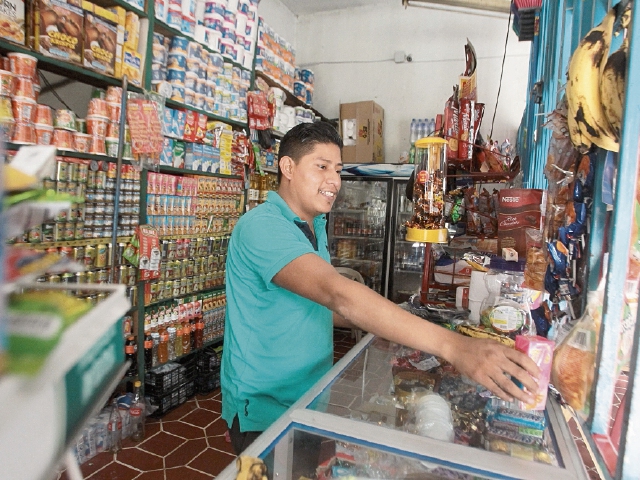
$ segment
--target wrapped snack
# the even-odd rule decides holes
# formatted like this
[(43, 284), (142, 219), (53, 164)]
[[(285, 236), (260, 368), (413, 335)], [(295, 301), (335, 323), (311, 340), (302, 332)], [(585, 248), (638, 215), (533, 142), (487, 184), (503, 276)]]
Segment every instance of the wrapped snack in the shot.
[(492, 440), (486, 442), (485, 447), (489, 451), (506, 454), (513, 457), (524, 459), (530, 461), (534, 461), (551, 465), (556, 465), (557, 463), (554, 455), (550, 452), (548, 450), (537, 447), (524, 445), (523, 444), (501, 440)]
[(543, 247), (542, 234), (539, 229), (526, 229), (525, 233), (526, 245), (526, 264), (524, 273), (526, 286), (531, 289), (540, 291), (544, 291), (544, 278), (547, 265)]
[(546, 419), (544, 411), (532, 410), (525, 411), (519, 408), (517, 404), (504, 401), (494, 397), (487, 404), (485, 409), (487, 414), (487, 421), (492, 424), (496, 421), (502, 422), (520, 427), (530, 428), (542, 430), (546, 427)]
[(521, 409), (544, 410), (546, 405), (547, 392), (551, 371), (554, 346), (554, 342), (539, 336), (528, 336), (518, 335), (516, 338), (516, 349), (524, 353), (536, 363), (540, 369), (541, 373), (538, 385), (540, 390), (535, 396), (535, 401), (531, 404), (519, 403)]

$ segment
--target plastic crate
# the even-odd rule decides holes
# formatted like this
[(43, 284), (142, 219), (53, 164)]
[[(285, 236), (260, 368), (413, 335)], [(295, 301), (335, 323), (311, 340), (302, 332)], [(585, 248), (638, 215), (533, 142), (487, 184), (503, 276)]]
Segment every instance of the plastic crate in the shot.
[(199, 352), (195, 352), (184, 356), (178, 359), (177, 362), (181, 364), (185, 369), (184, 376), (185, 381), (193, 380), (195, 378), (197, 371), (197, 361), (199, 357)]
[(148, 395), (149, 402), (152, 406), (156, 406), (159, 408), (151, 414), (154, 417), (158, 417), (163, 415), (174, 408), (185, 403), (190, 398), (195, 394), (195, 380), (186, 381), (169, 393), (162, 395)]
[(220, 387), (220, 371), (218, 370), (209, 373), (203, 374), (199, 374), (196, 378), (196, 389), (199, 394), (207, 394)]
[(219, 370), (221, 363), (222, 353), (222, 349), (219, 347), (208, 347), (201, 352), (197, 360), (197, 368), (199, 373), (208, 373), (213, 372)]
[(154, 368), (145, 374), (145, 393), (148, 395), (164, 395), (169, 392), (170, 392), (177, 386), (185, 382), (185, 378), (186, 368), (178, 363), (170, 362)]

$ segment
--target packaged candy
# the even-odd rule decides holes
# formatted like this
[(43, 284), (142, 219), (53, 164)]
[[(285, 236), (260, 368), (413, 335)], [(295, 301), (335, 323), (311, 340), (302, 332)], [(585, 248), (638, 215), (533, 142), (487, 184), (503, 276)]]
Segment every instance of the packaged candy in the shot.
[(531, 404), (519, 403), (521, 409), (544, 410), (546, 405), (547, 390), (551, 373), (553, 354), (555, 343), (552, 341), (539, 336), (530, 336), (518, 335), (516, 338), (516, 349), (524, 353), (536, 363), (540, 369), (541, 373), (538, 384), (539, 388), (539, 392), (535, 395), (535, 401)]

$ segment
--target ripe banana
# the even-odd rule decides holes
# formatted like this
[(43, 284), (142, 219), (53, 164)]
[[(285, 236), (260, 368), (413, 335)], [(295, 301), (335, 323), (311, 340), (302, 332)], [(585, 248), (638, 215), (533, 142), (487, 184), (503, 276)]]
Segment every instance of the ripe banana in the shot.
[[(620, 139), (625, 87), (626, 68), (629, 44), (628, 34), (625, 34), (622, 44), (618, 50), (609, 57), (604, 68), (600, 87), (601, 99), (605, 114), (611, 126), (616, 138)], [(626, 29), (630, 21), (630, 9), (626, 9), (621, 18), (621, 26)]]
[(601, 148), (615, 152), (619, 152), (619, 142), (605, 114), (601, 100), (600, 87), (602, 74), (607, 60), (613, 29), (613, 25), (618, 13), (618, 4), (611, 9), (600, 24), (592, 29), (581, 41), (572, 56), (569, 63), (566, 93), (569, 108), (568, 123), (569, 131), (572, 142), (577, 148), (588, 149), (594, 144)]

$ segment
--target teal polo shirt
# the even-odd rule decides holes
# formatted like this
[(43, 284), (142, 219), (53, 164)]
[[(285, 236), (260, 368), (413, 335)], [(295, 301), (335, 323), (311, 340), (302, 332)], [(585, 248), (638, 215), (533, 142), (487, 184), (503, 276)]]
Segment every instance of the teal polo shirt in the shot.
[(272, 282), (273, 277), (287, 264), (304, 254), (316, 254), (330, 263), (324, 215), (317, 216), (313, 221), (317, 245), (313, 245), (308, 225), (297, 216), (277, 193), (269, 192), (267, 201), (242, 216), (233, 230), (228, 250), (226, 268), (226, 287), (227, 303), (223, 353), (221, 370), (222, 416), (230, 427), (234, 418), (238, 414), (241, 431), (264, 431), (278, 418), (331, 368), (333, 357), (333, 337), (332, 312), (327, 308), (278, 286)]

